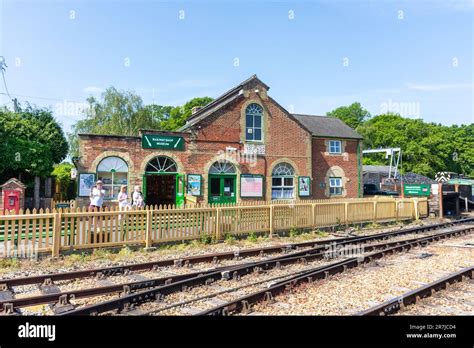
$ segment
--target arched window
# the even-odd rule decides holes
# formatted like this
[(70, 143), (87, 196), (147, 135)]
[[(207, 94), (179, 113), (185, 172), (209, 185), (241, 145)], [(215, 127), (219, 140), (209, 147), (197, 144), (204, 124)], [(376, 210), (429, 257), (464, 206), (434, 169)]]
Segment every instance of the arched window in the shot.
[(228, 161), (222, 160), (224, 161), (217, 161), (211, 166), (209, 170), (209, 174), (235, 174), (236, 172), (235, 166), (230, 162)]
[(245, 112), (246, 116), (246, 132), (245, 139), (248, 141), (262, 141), (263, 139), (262, 129), (263, 109), (259, 104), (253, 103), (248, 105)]
[(145, 171), (153, 173), (153, 172), (162, 173), (168, 172), (171, 173), (175, 173), (178, 171), (177, 168), (175, 161), (168, 157), (164, 156), (157, 156), (148, 162)]
[(97, 167), (97, 178), (104, 183), (103, 187), (106, 193), (104, 198), (108, 200), (117, 199), (118, 194), (120, 190), (120, 185), (127, 185), (128, 175), (128, 166), (126, 162), (121, 158), (112, 156), (113, 157), (107, 157), (102, 160)]
[(295, 173), (293, 168), (290, 164), (286, 163), (280, 163), (276, 165), (272, 172), (272, 199), (294, 199), (294, 175)]

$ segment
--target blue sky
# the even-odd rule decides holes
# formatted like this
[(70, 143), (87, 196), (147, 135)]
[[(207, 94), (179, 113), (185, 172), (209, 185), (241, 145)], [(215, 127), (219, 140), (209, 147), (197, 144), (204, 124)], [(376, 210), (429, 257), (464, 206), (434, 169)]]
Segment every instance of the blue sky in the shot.
[[(473, 69), (473, 1), (244, 1), (134, 1), (130, 0), (90, 1), (44, 1), (0, 0), (0, 55), (5, 57), (8, 66), (6, 76), (9, 92), (21, 102), (27, 100), (40, 106), (51, 106), (66, 130), (82, 115), (77, 111), (90, 93), (96, 95), (109, 86), (136, 91), (147, 104), (178, 105), (196, 96), (218, 96), (255, 72), (270, 88), (269, 94), (291, 112), (321, 115), (337, 107), (358, 101), (374, 115), (390, 110), (400, 112), (406, 116), (449, 125), (474, 122)], [(0, 105), (8, 103), (10, 99), (0, 94)], [(0, 82), (0, 93), (6, 93), (4, 87)]]

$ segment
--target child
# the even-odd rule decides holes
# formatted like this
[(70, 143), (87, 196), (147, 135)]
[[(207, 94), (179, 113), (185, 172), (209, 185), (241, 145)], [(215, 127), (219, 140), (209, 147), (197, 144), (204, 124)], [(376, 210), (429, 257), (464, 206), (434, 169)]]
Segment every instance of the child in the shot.
[(132, 205), (136, 207), (144, 207), (144, 201), (142, 191), (141, 193), (140, 188), (137, 184), (134, 188), (134, 191), (132, 195)]
[(119, 209), (122, 210), (126, 209), (129, 206), (128, 201), (127, 185), (122, 185), (119, 193), (117, 198), (119, 203)]

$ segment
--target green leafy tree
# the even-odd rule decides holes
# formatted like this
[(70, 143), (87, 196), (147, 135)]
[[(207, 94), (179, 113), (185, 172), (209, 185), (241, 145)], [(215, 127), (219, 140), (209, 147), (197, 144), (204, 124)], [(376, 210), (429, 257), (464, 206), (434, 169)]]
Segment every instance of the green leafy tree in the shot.
[(28, 104), (26, 108), (19, 106), (17, 112), (13, 112), (5, 108), (0, 111), (0, 177), (3, 181), (11, 177), (17, 177), (29, 187), (34, 187), (34, 197), (35, 207), (39, 209), (39, 200), (40, 178), (50, 175), (54, 164), (61, 162), (68, 154), (68, 145), (61, 127), (54, 118), (50, 109), (34, 107)]
[(362, 108), (361, 103), (356, 102), (348, 106), (343, 106), (339, 107), (332, 111), (327, 113), (327, 116), (335, 117), (340, 119), (344, 122), (351, 127), (355, 129), (360, 125), (371, 117), (370, 113), (366, 109)]
[(45, 177), (51, 173), (54, 163), (59, 163), (67, 156), (68, 150), (68, 145), (61, 127), (54, 118), (51, 110), (33, 107), (29, 105), (23, 109), (20, 107), (18, 112), (13, 112), (6, 109), (0, 110), (0, 133), (1, 137), (0, 144), (0, 172), (3, 177), (18, 174), (27, 173), (33, 176)]
[[(443, 171), (451, 171), (468, 175), (474, 174), (474, 138), (473, 125), (449, 127), (433, 123), (427, 123), (422, 120), (406, 118), (396, 114), (386, 114), (373, 117), (358, 127), (358, 132), (364, 136), (364, 148), (375, 148), (400, 147), (403, 152), (403, 172), (416, 172), (433, 178), (436, 172)], [(386, 164), (386, 160), (381, 156), (364, 157), (364, 164)]]
[(180, 107), (176, 107), (171, 110), (169, 119), (164, 122), (162, 126), (164, 130), (175, 130), (185, 125), (186, 121), (192, 114), (192, 109), (195, 107), (202, 107), (213, 101), (213, 99), (209, 97), (197, 97), (189, 101)]
[(70, 156), (78, 156), (79, 152), (77, 135), (81, 133), (119, 135), (138, 135), (140, 129), (175, 130), (185, 124), (186, 118), (190, 116), (192, 107), (197, 106), (202, 106), (213, 100), (207, 97), (194, 99), (180, 107), (154, 105), (144, 105), (140, 96), (131, 91), (121, 91), (111, 86), (102, 94), (100, 100), (93, 97), (88, 98), (89, 107), (85, 112), (85, 118), (75, 123), (72, 128), (72, 132), (68, 136), (69, 142), (71, 147)]

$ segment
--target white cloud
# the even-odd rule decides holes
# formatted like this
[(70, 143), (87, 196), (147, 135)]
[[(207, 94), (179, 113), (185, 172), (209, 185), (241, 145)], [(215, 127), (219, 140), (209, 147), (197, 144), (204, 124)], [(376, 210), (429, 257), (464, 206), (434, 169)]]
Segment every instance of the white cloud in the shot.
[(409, 89), (428, 92), (438, 91), (455, 90), (467, 90), (472, 89), (473, 85), (472, 83), (447, 84), (426, 84), (412, 83), (408, 83), (407, 85), (408, 89)]

